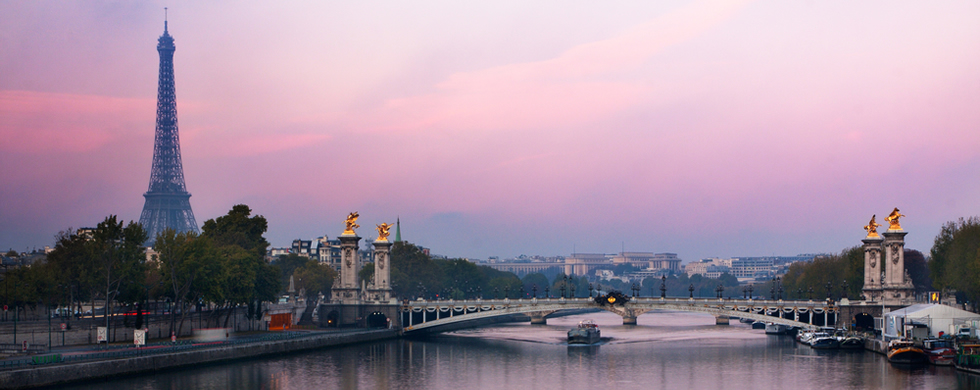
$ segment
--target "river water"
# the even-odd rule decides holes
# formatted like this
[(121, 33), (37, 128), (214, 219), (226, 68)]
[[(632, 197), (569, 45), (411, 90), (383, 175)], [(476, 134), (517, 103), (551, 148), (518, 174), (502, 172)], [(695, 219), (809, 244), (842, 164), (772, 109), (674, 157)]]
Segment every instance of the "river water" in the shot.
[[(768, 336), (734, 320), (730, 326), (714, 326), (714, 316), (682, 312), (654, 312), (639, 316), (637, 326), (623, 326), (621, 318), (612, 313), (604, 312), (549, 319), (548, 325), (504, 324), (447, 333), (424, 340), (391, 340), (273, 358), (256, 359), (68, 387), (74, 389), (310, 389), (319, 388), (360, 389), (774, 389), (946, 389), (980, 388), (980, 376), (965, 374), (948, 367), (905, 367), (888, 364), (884, 356), (866, 351), (820, 351), (798, 344), (787, 336)], [(595, 346), (567, 346), (564, 341), (566, 331), (584, 319), (592, 319), (601, 326), (603, 341)]]

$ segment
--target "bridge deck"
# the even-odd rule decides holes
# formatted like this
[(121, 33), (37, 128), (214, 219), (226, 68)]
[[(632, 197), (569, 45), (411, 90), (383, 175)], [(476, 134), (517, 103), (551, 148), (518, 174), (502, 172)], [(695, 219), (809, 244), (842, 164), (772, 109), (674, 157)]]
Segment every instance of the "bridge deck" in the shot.
[[(642, 298), (633, 298), (625, 305), (600, 305), (590, 298), (477, 299), (469, 300), (405, 301), (402, 306), (403, 327), (406, 333), (448, 324), (484, 318), (518, 314), (546, 315), (560, 310), (596, 308), (610, 311), (625, 317), (634, 317), (652, 310), (671, 310), (697, 312), (719, 316), (741, 317), (799, 327), (813, 327), (814, 314), (821, 315), (827, 313), (836, 314), (838, 310), (832, 302), (805, 300), (712, 299), (696, 298)], [(810, 323), (798, 321), (803, 314)]]

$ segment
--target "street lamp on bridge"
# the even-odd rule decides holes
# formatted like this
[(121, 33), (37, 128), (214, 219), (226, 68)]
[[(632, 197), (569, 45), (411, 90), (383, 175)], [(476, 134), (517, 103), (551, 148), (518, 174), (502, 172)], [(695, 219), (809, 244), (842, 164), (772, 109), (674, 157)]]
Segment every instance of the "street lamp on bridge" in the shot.
[(665, 286), (666, 276), (664, 275), (662, 275), (662, 283), (660, 287), (661, 295), (661, 299), (665, 298), (666, 287)]
[(720, 283), (718, 287), (716, 290), (717, 298), (720, 299), (721, 299), (722, 296), (724, 291), (724, 288)]
[(692, 283), (689, 287), (690, 298), (693, 298), (693, 295), (694, 287)]

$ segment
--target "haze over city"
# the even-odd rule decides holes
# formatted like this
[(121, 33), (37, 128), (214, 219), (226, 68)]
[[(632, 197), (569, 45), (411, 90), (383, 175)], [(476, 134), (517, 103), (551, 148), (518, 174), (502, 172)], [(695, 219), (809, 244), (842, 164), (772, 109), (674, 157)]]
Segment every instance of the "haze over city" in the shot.
[(936, 2), (627, 2), (358, 3), (174, 2), (4, 2), (0, 7), (0, 247), (21, 251), (52, 244), (59, 230), (95, 225), (109, 214), (138, 221), (151, 168), (159, 61), (155, 42), (162, 33), (165, 6), (177, 50), (174, 59), (177, 101), (185, 177), (197, 223), (225, 214), (235, 204), (244, 203), (269, 220), (268, 241), (286, 247), (292, 239), (340, 235), (347, 212), (360, 211), (361, 236), (372, 238), (374, 224), (401, 219), (403, 238), (453, 258), (631, 251), (674, 252), (687, 261), (708, 257), (834, 252), (859, 244), (869, 218), (901, 208), (908, 247), (926, 252), (944, 222), (978, 214), (980, 191), (980, 50), (980, 2)]

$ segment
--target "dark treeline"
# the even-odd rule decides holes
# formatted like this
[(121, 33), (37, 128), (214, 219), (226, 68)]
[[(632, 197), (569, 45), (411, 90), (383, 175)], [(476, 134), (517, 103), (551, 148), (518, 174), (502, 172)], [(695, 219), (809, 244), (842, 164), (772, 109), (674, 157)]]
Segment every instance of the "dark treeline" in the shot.
[(201, 233), (179, 233), (168, 229), (155, 237), (154, 254), (148, 259), (143, 244), (147, 241), (146, 232), (138, 223), (117, 221), (116, 216), (109, 216), (91, 232), (68, 229), (58, 234), (54, 250), (48, 254), (46, 262), (8, 270), (0, 290), (4, 303), (23, 317), (30, 310), (36, 319), (38, 308), (67, 307), (69, 313), (84, 313), (83, 306), (99, 307), (90, 314), (104, 317), (108, 326), (108, 317), (123, 310), (136, 310), (136, 317), (127, 326), (142, 327), (142, 309), (150, 300), (170, 309), (171, 330), (180, 331), (191, 308), (210, 309), (207, 320), (210, 326), (228, 326), (233, 307), (247, 307), (246, 316), (251, 319), (261, 319), (263, 302), (275, 302), (292, 275), (297, 282), (295, 287), (310, 296), (328, 294), (335, 272), (329, 267), (307, 259), (279, 262), (269, 265), (264, 259), (269, 244), (263, 236), (267, 229), (267, 222), (263, 216), (252, 216), (248, 205), (236, 205), (225, 215), (205, 222)]
[(958, 299), (975, 303), (980, 301), (980, 219), (973, 217), (945, 224), (936, 238), (930, 253), (931, 258), (928, 264), (934, 287), (939, 290), (946, 291), (955, 290)]

